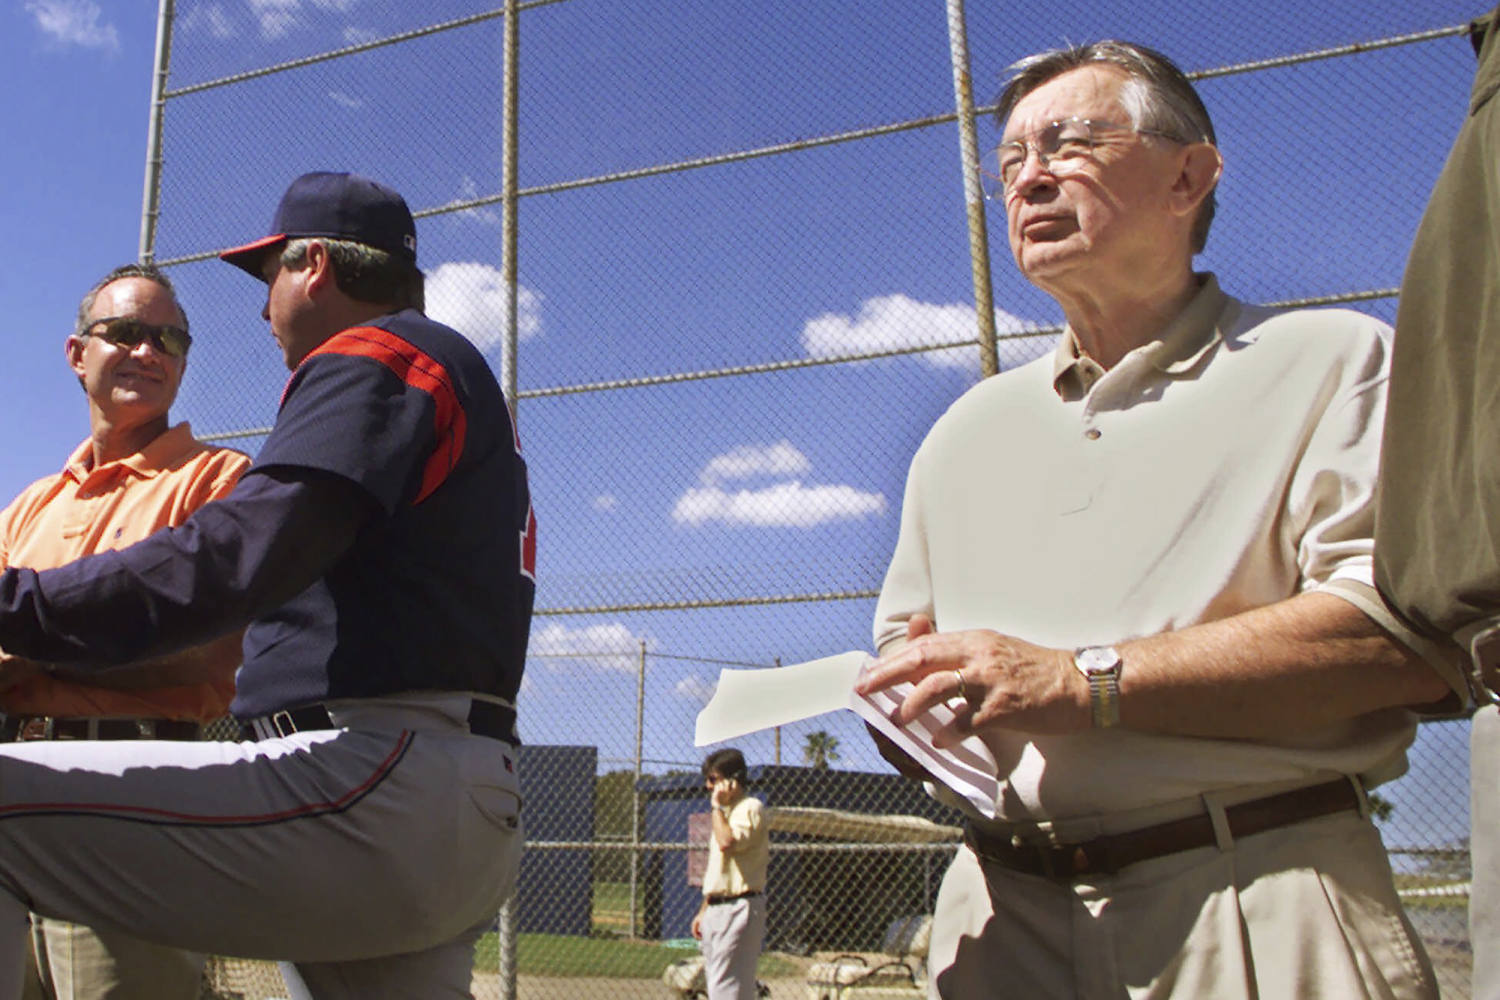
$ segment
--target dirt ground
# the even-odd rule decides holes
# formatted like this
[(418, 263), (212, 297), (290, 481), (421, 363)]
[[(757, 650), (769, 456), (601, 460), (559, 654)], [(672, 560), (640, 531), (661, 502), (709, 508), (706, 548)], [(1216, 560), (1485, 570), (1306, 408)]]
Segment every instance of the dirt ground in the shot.
[[(517, 1000), (673, 1000), (674, 993), (655, 979), (565, 978), (520, 976), (517, 983)], [(234, 963), (239, 967), (231, 970), (220, 984), (220, 993), (206, 993), (204, 997), (219, 997), (225, 1000), (284, 1000), (285, 995), (274, 967), (261, 963)], [(1468, 1000), (1471, 953), (1463, 942), (1429, 942), (1428, 947), (1444, 1000)], [(771, 990), (771, 1000), (804, 1000), (808, 997), (803, 973), (765, 981)], [(490, 972), (476, 972), (473, 983), (473, 993), (476, 1000), (503, 1000), (498, 975)], [(861, 991), (860, 1000), (892, 1000), (899, 997), (912, 998), (912, 991)], [(791, 960), (808, 966), (813, 959), (791, 959)]]

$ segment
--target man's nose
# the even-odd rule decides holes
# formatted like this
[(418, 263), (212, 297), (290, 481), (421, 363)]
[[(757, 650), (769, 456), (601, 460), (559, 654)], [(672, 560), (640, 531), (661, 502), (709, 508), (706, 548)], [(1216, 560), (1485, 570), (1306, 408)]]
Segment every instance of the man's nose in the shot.
[(1010, 194), (1021, 194), (1042, 183), (1050, 184), (1055, 180), (1041, 154), (1037, 149), (1028, 145), (1020, 169), (1010, 186)]
[(139, 360), (160, 359), (166, 357), (165, 352), (159, 349), (156, 345), (154, 338), (148, 335), (143, 337), (139, 342), (130, 349), (131, 356)]

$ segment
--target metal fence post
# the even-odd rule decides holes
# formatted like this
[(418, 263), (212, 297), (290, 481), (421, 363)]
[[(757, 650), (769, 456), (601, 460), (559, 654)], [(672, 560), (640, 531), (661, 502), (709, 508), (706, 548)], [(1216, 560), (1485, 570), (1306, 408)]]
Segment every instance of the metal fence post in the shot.
[(967, 213), (972, 275), (982, 376), (988, 377), (999, 371), (987, 234), (984, 213), (984, 202), (978, 179), (978, 152), (963, 0), (947, 0), (950, 51), (958, 116), (963, 180)]
[(630, 862), (630, 892), (629, 937), (633, 939), (638, 935), (638, 879), (640, 855), (641, 831), (640, 798), (639, 785), (642, 775), (643, 753), (643, 732), (645, 693), (646, 659), (647, 653), (645, 640), (639, 640), (634, 775), (632, 790), (632, 835)]
[[(778, 766), (782, 764), (782, 727), (778, 725), (774, 730), (774, 764)], [(781, 656), (774, 657), (774, 666), (778, 669), (781, 665)]]
[(159, 5), (152, 89), (148, 127), (146, 160), (142, 201), (142, 216), (140, 228), (138, 256), (141, 263), (153, 262), (157, 221), (159, 214), (160, 182), (163, 163), (162, 152), (162, 127), (165, 103), (165, 94), (170, 63), (171, 40), (174, 16), (174, 0), (160, 0)]
[(498, 923), (498, 965), (500, 993), (503, 1000), (517, 1000), (517, 943), (518, 933), (516, 917), (517, 893), (513, 892), (500, 909)]
[[(505, 339), (501, 377), (502, 386), (512, 411), (513, 422), (518, 426), (518, 410), (516, 369), (517, 331), (517, 155), (519, 12), (517, 0), (506, 0), (504, 16), (502, 176), (502, 272), (505, 300)], [(503, 1000), (517, 1000), (517, 892), (513, 892), (501, 909), (499, 920), (499, 970), (500, 990)]]
[(519, 12), (517, 0), (506, 0), (504, 17), (503, 114), (502, 161), (502, 283), (504, 288), (505, 336), (502, 358), (501, 384), (515, 418), (518, 407), (518, 263), (518, 136)]

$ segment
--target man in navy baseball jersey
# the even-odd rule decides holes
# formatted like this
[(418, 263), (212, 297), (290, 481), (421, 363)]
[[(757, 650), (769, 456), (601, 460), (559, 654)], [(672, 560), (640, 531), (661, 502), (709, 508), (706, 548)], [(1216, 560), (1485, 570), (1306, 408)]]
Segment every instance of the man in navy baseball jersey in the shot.
[(468, 997), (474, 943), (513, 888), (521, 845), (514, 703), (523, 669), (534, 589), (535, 523), (510, 411), (484, 358), (463, 336), (424, 317), (413, 217), (397, 192), (358, 175), (313, 172), (290, 184), (265, 238), (221, 255), (268, 284), (264, 314), (292, 372), (273, 430), (231, 495), (133, 546), (41, 572), (9, 567), (0, 577), (0, 689), (53, 662), (104, 670), (248, 625), (233, 711), (245, 726), (245, 743), (52, 742), (0, 746), (0, 1000), (17, 996), (26, 909), (196, 950), (287, 961), (293, 992), (318, 997)]

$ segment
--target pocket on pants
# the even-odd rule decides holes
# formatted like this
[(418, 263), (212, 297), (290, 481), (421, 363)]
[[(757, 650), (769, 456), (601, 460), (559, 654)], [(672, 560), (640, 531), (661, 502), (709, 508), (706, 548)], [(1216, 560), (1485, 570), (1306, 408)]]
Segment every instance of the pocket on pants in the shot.
[[(1264, 986), (1300, 969), (1301, 981), (1321, 984), (1324, 996), (1360, 996), (1436, 1000), (1438, 993), (1431, 964), (1402, 910), (1379, 834), (1370, 823), (1351, 813), (1303, 823), (1284, 832), (1270, 856), (1283, 862), (1242, 890), (1242, 900), (1253, 904), (1263, 919), (1249, 925), (1257, 979)], [(1265, 913), (1268, 906), (1275, 907), (1276, 920)], [(1296, 980), (1281, 980), (1282, 986), (1289, 989)]]
[(482, 816), (498, 828), (509, 831), (518, 831), (520, 827), (520, 812), (521, 800), (518, 794), (511, 788), (489, 785), (471, 785), (468, 790), (471, 803)]

